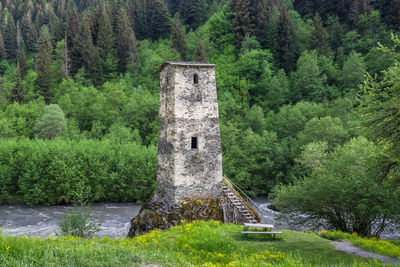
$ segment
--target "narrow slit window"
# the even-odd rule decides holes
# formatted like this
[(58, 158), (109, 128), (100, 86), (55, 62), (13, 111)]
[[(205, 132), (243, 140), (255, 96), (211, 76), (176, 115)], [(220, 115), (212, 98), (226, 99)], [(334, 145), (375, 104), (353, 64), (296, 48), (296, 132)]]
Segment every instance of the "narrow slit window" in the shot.
[(194, 84), (198, 84), (199, 80), (198, 74), (194, 74), (194, 79), (193, 77)]
[(198, 138), (196, 137), (192, 137), (191, 140), (191, 148), (194, 149), (198, 149)]

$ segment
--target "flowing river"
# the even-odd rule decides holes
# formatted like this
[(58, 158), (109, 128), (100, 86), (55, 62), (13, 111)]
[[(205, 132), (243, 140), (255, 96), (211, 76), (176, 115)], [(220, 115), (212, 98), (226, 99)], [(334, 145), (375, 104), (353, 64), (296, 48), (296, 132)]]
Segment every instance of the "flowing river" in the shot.
[[(47, 237), (51, 235), (55, 236), (59, 232), (58, 223), (62, 218), (64, 213), (69, 211), (69, 206), (36, 206), (31, 208), (26, 206), (18, 205), (2, 205), (0, 208), (0, 227), (4, 233), (11, 235), (21, 235)], [(91, 213), (94, 220), (102, 223), (100, 230), (96, 236), (123, 237), (127, 235), (130, 224), (130, 220), (138, 214), (141, 207), (141, 204), (129, 203), (99, 203), (91, 205)], [(269, 204), (266, 199), (257, 199), (256, 202), (263, 211), (262, 218), (263, 223), (276, 224), (275, 217), (279, 213), (268, 208)], [(390, 232), (383, 232), (382, 237), (393, 239), (394, 238), (400, 238), (400, 231)], [(288, 228), (282, 224), (281, 228)]]

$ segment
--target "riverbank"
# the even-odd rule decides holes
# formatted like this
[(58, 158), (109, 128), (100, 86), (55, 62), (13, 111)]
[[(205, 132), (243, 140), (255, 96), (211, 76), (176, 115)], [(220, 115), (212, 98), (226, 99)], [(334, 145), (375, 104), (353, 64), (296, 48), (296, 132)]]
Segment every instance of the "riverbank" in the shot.
[(381, 263), (355, 256), (335, 249), (331, 241), (321, 238), (318, 234), (309, 232), (297, 232), (285, 230), (279, 239), (258, 236), (254, 237), (245, 237), (240, 234), (241, 227), (237, 225), (214, 222), (194, 222), (171, 228), (167, 231), (155, 231), (132, 239), (114, 238), (103, 238), (85, 239), (69, 237), (55, 238), (51, 237), (46, 239), (27, 237), (5, 236), (0, 237), (0, 266), (19, 266), (23, 265), (34, 266), (128, 266), (145, 264), (158, 264), (164, 266), (308, 266), (312, 265), (361, 266), (382, 266)]
[[(40, 206), (30, 207), (22, 205), (2, 205), (0, 208), (0, 227), (4, 233), (11, 235), (19, 235), (36, 236), (44, 238), (51, 235), (55, 236), (59, 230), (59, 223), (64, 214), (68, 212), (71, 206), (60, 205), (58, 206)], [(130, 224), (130, 220), (138, 214), (142, 204), (132, 203), (95, 203), (90, 205), (91, 215), (92, 219), (98, 223), (101, 223), (100, 230), (96, 235), (99, 237), (107, 236), (108, 237), (126, 237)]]

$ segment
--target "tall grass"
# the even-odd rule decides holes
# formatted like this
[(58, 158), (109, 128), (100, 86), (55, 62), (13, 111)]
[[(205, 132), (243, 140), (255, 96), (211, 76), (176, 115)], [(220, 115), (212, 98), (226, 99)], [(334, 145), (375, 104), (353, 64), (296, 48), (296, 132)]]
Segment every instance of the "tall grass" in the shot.
[(139, 266), (144, 263), (151, 264), (159, 264), (163, 266), (292, 266), (384, 266), (379, 262), (367, 260), (335, 250), (329, 241), (321, 238), (316, 234), (285, 231), (282, 238), (277, 240), (266, 237), (244, 237), (240, 234), (241, 228), (240, 226), (212, 221), (206, 222), (199, 221), (191, 223), (184, 223), (167, 231), (155, 230), (147, 234), (131, 239), (115, 238), (99, 238), (87, 239), (69, 236), (56, 238), (52, 237), (44, 239), (24, 236), (16, 237), (0, 235), (0, 266)]

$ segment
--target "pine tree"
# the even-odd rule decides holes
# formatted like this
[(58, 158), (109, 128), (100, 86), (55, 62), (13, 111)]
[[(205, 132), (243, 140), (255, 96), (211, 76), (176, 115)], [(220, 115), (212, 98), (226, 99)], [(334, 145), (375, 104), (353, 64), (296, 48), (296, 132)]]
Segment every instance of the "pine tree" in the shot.
[(185, 24), (190, 25), (191, 29), (196, 29), (203, 24), (206, 19), (207, 5), (205, 0), (181, 0), (180, 3), (179, 8), (179, 12)]
[(233, 32), (235, 36), (235, 44), (239, 47), (246, 36), (250, 36), (254, 35), (263, 48), (266, 48), (269, 42), (268, 29), (269, 31), (269, 21), (272, 15), (272, 2), (269, 0), (233, 0), (231, 3), (231, 10), (234, 16), (232, 23)]
[[(94, 51), (94, 47), (93, 45), (90, 25), (87, 17), (85, 16), (79, 26), (79, 28), (74, 37), (72, 41), (71, 58), (71, 70), (73, 74), (77, 73), (81, 67), (85, 67), (87, 72), (89, 67), (92, 63), (92, 60)], [(71, 37), (69, 36), (73, 35), (73, 31), (69, 33), (67, 42)]]
[(251, 23), (250, 0), (232, 0), (231, 5), (231, 12), (232, 10), (234, 16), (232, 22), (232, 28), (235, 38), (235, 45), (239, 48), (247, 33), (248, 34), (251, 34), (251, 30), (253, 27)]
[(68, 40), (67, 44), (72, 50), (74, 40), (76, 36), (78, 33), (80, 26), (80, 21), (79, 16), (76, 10), (74, 8), (73, 10), (69, 12), (68, 20), (67, 39)]
[(400, 29), (400, 0), (378, 0), (376, 4), (381, 11), (382, 17), (384, 21), (395, 29), (398, 30)]
[(368, 0), (353, 0), (351, 7), (349, 10), (347, 15), (349, 20), (352, 24), (355, 24), (358, 20), (359, 15), (367, 13), (371, 8), (368, 2)]
[(27, 67), (26, 57), (25, 50), (24, 48), (21, 48), (21, 50), (18, 56), (17, 62), (19, 66), (20, 70), (20, 73), (22, 77), (25, 77), (28, 68)]
[(52, 59), (52, 50), (51, 39), (48, 28), (46, 25), (41, 28), (39, 37), (37, 43), (36, 63), (37, 81), (37, 88), (39, 92), (44, 98), (46, 103), (49, 103), (51, 95), (50, 88), (51, 90), (52, 73), (51, 69)]
[(148, 34), (148, 37), (152, 39), (152, 40), (156, 40), (160, 38), (165, 38), (169, 37), (171, 28), (170, 20), (170, 16), (167, 8), (165, 4), (164, 0), (148, 0), (147, 13), (148, 23), (150, 26)]
[(32, 18), (31, 9), (28, 9), (25, 15), (22, 17), (21, 22), (21, 31), (27, 50), (31, 52), (35, 52), (36, 50), (36, 44), (38, 36), (37, 31), (32, 22)]
[(100, 13), (98, 29), (97, 40), (96, 45), (99, 49), (101, 57), (106, 57), (108, 53), (114, 54), (115, 50), (114, 47), (115, 39), (113, 29), (110, 18), (109, 18), (108, 14), (104, 8), (102, 8)]
[(123, 73), (127, 71), (131, 67), (135, 65), (137, 49), (136, 38), (124, 8), (120, 8), (117, 24), (117, 54), (119, 65), (119, 71)]
[(197, 62), (207, 62), (207, 60), (205, 48), (203, 42), (200, 40), (198, 43), (194, 56), (194, 60)]
[(182, 25), (179, 18), (179, 14), (177, 13), (174, 18), (172, 25), (171, 36), (171, 46), (181, 55), (181, 59), (185, 61), (186, 55), (186, 50), (185, 33), (182, 27)]
[(329, 38), (321, 18), (317, 12), (313, 19), (313, 24), (314, 28), (312, 32), (310, 43), (310, 48), (318, 50), (321, 54), (327, 54), (329, 51)]
[(71, 59), (72, 73), (77, 73), (80, 68), (84, 67), (86, 71), (86, 78), (90, 79), (94, 83), (92, 84), (99, 85), (102, 81), (102, 77), (103, 73), (102, 66), (98, 49), (94, 47), (92, 37), (91, 31), (90, 22), (86, 14), (83, 18), (78, 31), (73, 42), (73, 46), (71, 50)]
[(11, 95), (10, 97), (12, 102), (16, 102), (21, 103), (24, 101), (25, 93), (23, 81), (23, 75), (22, 77), (20, 66), (18, 62), (17, 65), (14, 81), (14, 86), (11, 91)]
[(6, 57), (5, 45), (3, 36), (0, 31), (0, 60), (5, 59)]
[(166, 0), (166, 3), (170, 14), (176, 14), (179, 10), (179, 8), (181, 0)]
[(21, 51), (23, 45), (23, 41), (21, 31), (20, 25), (18, 20), (16, 28), (17, 29), (16, 36), (17, 52), (17, 57), (18, 57)]
[[(136, 0), (138, 1), (133, 1), (130, 10), (130, 15), (133, 19), (132, 26), (137, 38), (141, 40), (141, 39), (145, 39), (149, 37), (148, 36), (150, 29), (150, 25), (148, 21), (147, 8), (146, 1), (144, 0)], [(122, 8), (119, 8), (117, 14), (116, 19), (117, 17), (117, 21), (121, 19), (120, 17), (121, 9)]]
[(106, 79), (108, 79), (114, 76), (117, 70), (118, 63), (115, 55), (116, 53), (114, 46), (115, 40), (114, 34), (111, 22), (107, 12), (104, 7), (102, 7), (100, 13), (98, 30), (97, 41), (97, 48), (98, 46), (103, 72)]
[(6, 54), (8, 59), (15, 59), (17, 55), (17, 39), (16, 41), (17, 30), (12, 16), (10, 13), (6, 13), (5, 20), (4, 41)]
[(66, 79), (70, 78), (70, 71), (69, 67), (70, 63), (68, 45), (68, 38), (67, 34), (65, 34), (64, 47), (62, 63), (60, 67), (61, 67), (62, 78)]
[(51, 25), (51, 30), (53, 34), (54, 38), (54, 41), (57, 42), (64, 39), (65, 36), (66, 26), (65, 24), (60, 18), (56, 17), (55, 18)]
[(284, 6), (280, 12), (279, 20), (278, 25), (278, 46), (277, 44), (278, 49), (277, 54), (278, 60), (280, 67), (284, 68), (287, 72), (294, 67), (295, 59), (295, 53), (294, 48), (295, 34), (293, 24), (288, 11)]
[(269, 21), (272, 15), (272, 3), (268, 0), (255, 0), (251, 7), (251, 19), (254, 25), (254, 34), (259, 42), (263, 48), (267, 48), (267, 44), (269, 43), (268, 36)]

